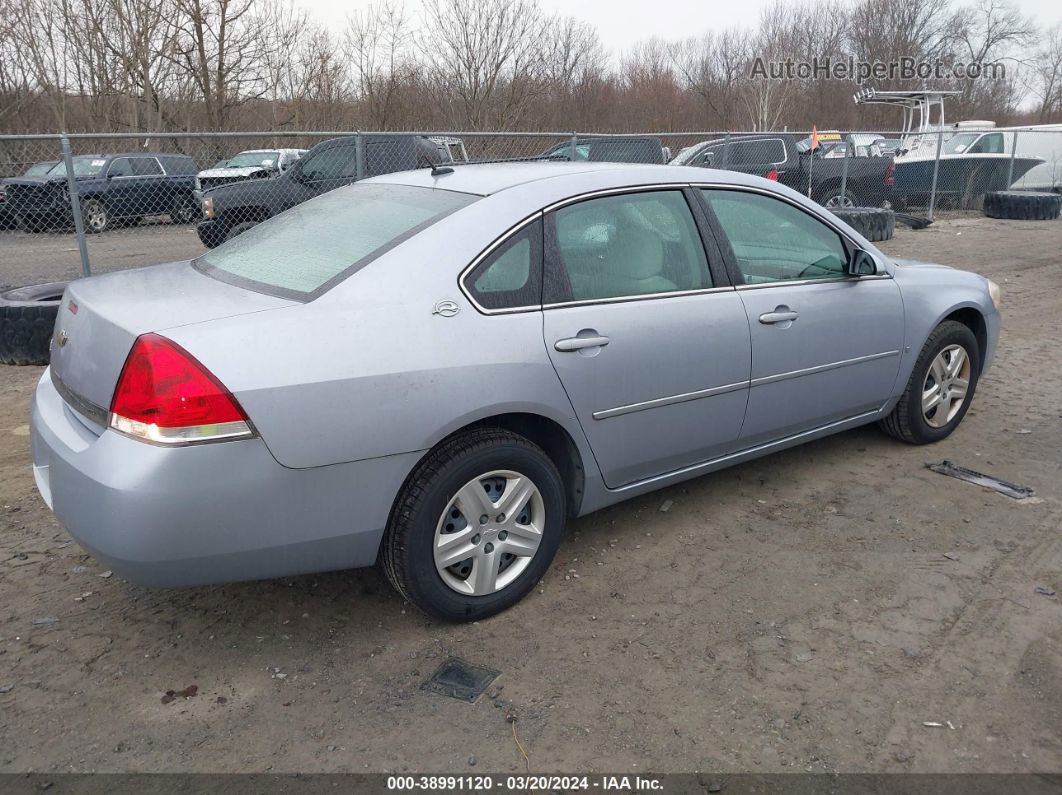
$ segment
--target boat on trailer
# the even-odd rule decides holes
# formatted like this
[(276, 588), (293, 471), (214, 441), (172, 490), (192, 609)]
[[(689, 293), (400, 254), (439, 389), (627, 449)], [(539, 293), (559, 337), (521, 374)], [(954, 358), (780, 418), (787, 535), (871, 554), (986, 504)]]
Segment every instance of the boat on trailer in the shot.
[(986, 192), (1005, 190), (1022, 179), (1028, 172), (1046, 162), (1044, 158), (1013, 151), (1013, 136), (1004, 135), (991, 121), (962, 121), (949, 126), (945, 124), (944, 100), (962, 94), (955, 90), (880, 91), (871, 88), (862, 90), (853, 96), (858, 105), (881, 104), (900, 108), (904, 114), (899, 146), (895, 154), (894, 191), (898, 199), (907, 206), (929, 207), (936, 170), (936, 206), (979, 207)]

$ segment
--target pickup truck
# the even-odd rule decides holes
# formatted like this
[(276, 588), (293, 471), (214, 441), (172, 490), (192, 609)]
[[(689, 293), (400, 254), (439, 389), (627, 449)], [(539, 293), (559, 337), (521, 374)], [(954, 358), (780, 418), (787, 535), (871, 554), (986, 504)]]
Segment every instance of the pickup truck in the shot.
[[(71, 158), (78, 191), (85, 232), (98, 233), (111, 228), (119, 221), (135, 222), (146, 216), (169, 215), (173, 223), (191, 223), (199, 214), (193, 196), (196, 167), (191, 157), (179, 154), (142, 153), (82, 155)], [(70, 225), (73, 221), (65, 166), (59, 163), (43, 175), (7, 179), (4, 183), (5, 205), (24, 228), (34, 231), (58, 225)]]
[(468, 159), (460, 139), (405, 135), (364, 135), (360, 163), (356, 135), (324, 141), (311, 149), (278, 177), (259, 179), (251, 179), (225, 184), (203, 192), (201, 200), (202, 219), (197, 225), (197, 234), (206, 248), (213, 248), (267, 219), (313, 197), (363, 178)]
[(858, 207), (891, 207), (895, 203), (893, 174), (895, 165), (891, 155), (869, 156), (864, 154), (868, 149), (856, 145), (854, 155), (847, 158), (847, 178), (842, 192), (842, 173), (845, 167), (845, 158), (838, 156), (838, 149), (846, 144), (838, 133), (820, 133), (818, 147), (812, 152), (809, 138), (783, 133), (744, 136), (706, 141), (682, 150), (671, 164), (724, 169), (756, 174), (785, 184), (828, 208)]
[(542, 154), (539, 158), (575, 161), (638, 163), (664, 164), (669, 157), (659, 138), (651, 136), (605, 136), (597, 137), (578, 138), (573, 142), (569, 140), (552, 147)]

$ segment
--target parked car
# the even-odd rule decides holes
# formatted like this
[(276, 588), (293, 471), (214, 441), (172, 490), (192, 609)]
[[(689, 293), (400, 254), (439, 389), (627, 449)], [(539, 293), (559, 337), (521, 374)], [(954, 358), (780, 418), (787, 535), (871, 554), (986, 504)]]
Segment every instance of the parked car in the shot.
[[(6, 195), (6, 186), (8, 178), (0, 179), (0, 229), (14, 229), (17, 225), (17, 216), (10, 210)], [(26, 177), (34, 177), (46, 175), (59, 161), (50, 160), (33, 163), (21, 176)]]
[[(810, 189), (811, 198), (826, 207), (873, 207), (892, 206), (895, 198), (893, 193), (895, 164), (890, 156), (883, 153), (873, 156), (857, 155), (847, 158), (847, 167), (843, 157), (829, 157), (831, 150), (845, 143), (838, 133), (822, 133), (818, 148), (812, 154), (809, 138), (783, 133), (744, 136), (706, 141), (696, 147), (688, 147), (671, 164), (726, 169), (763, 176), (791, 187), (807, 196)], [(842, 172), (846, 167), (848, 176), (842, 192)]]
[(295, 207), (194, 260), (102, 275), (70, 283), (59, 309), (52, 360), (34, 392), (31, 429), (35, 479), (44, 500), (83, 547), (124, 578), (158, 587), (211, 583), (371, 565), (378, 557), (391, 582), (417, 607), (448, 620), (476, 620), (507, 608), (528, 593), (547, 571), (569, 518), (733, 464), (876, 420), (898, 439), (922, 445), (948, 437), (960, 423), (993, 356), (1000, 324), (998, 286), (974, 273), (890, 258), (802, 194), (757, 176), (701, 169), (541, 162), (411, 171), (345, 186)]
[(200, 171), (196, 177), (196, 189), (200, 191), (208, 190), (224, 184), (250, 179), (264, 178), (276, 176), (284, 172), (304, 154), (306, 149), (278, 149), (246, 150), (232, 157), (218, 161), (211, 168)]
[(646, 163), (662, 164), (668, 161), (670, 151), (663, 146), (659, 138), (651, 136), (626, 136), (618, 137), (601, 137), (577, 138), (574, 142), (569, 140), (555, 146), (543, 153), (540, 157), (551, 159), (575, 161), (606, 162)]
[[(193, 195), (195, 168), (194, 160), (185, 155), (161, 153), (135, 153), (129, 154), (81, 155), (72, 159), (85, 230), (91, 233), (103, 232), (119, 222), (134, 222), (146, 216), (168, 214), (174, 223), (189, 223), (199, 214)], [(72, 223), (65, 164), (59, 163), (42, 176), (7, 179), (5, 189), (8, 206), (24, 226), (32, 230)]]
[(246, 231), (257, 224), (313, 197), (363, 178), (398, 171), (467, 159), (461, 139), (417, 136), (373, 135), (363, 137), (362, 166), (359, 177), (357, 136), (332, 139), (314, 147), (280, 176), (274, 179), (253, 179), (221, 186), (204, 192), (201, 203), (203, 220), (197, 225), (198, 238), (209, 249)]

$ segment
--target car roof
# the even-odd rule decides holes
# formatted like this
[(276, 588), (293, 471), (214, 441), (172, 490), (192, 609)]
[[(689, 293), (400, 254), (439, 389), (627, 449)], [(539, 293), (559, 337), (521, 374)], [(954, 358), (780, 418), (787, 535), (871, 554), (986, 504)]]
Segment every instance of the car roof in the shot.
[(389, 174), (371, 178), (364, 182), (396, 184), (443, 189), (485, 196), (532, 183), (546, 181), (567, 182), (582, 175), (598, 174), (609, 177), (608, 182), (614, 184), (687, 183), (693, 181), (707, 181), (737, 182), (741, 175), (735, 172), (653, 164), (636, 164), (609, 162), (561, 162), (536, 161), (531, 162), (452, 165), (453, 172), (432, 177), (432, 169), (426, 168)]

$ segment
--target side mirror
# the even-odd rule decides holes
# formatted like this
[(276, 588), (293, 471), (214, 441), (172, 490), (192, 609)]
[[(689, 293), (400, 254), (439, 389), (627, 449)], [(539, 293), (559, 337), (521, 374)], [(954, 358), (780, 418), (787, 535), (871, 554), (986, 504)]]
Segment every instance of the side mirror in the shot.
[(866, 251), (860, 249), (855, 251), (850, 259), (846, 271), (849, 276), (871, 276), (877, 274), (877, 267), (873, 256)]

